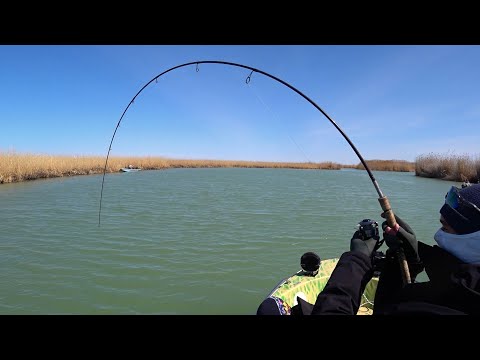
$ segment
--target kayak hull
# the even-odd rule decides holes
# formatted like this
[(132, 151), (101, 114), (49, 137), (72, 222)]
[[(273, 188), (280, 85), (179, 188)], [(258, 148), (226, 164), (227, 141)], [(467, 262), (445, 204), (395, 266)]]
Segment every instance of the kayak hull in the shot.
[[(338, 258), (322, 260), (317, 274), (312, 276), (302, 270), (282, 280), (270, 293), (268, 297), (280, 299), (284, 303), (290, 308), (297, 305), (297, 296), (312, 304), (316, 302), (317, 295), (323, 290), (338, 261)], [(378, 278), (374, 277), (366, 286), (365, 290), (362, 296), (361, 305), (357, 315), (371, 315), (373, 312), (373, 307), (375, 294), (378, 283)]]

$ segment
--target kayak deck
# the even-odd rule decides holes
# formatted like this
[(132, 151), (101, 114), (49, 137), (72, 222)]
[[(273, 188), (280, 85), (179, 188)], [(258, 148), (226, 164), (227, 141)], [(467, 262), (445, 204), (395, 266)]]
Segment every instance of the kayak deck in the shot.
[[(301, 270), (289, 277), (281, 281), (270, 293), (267, 297), (277, 297), (281, 299), (291, 307), (297, 305), (297, 296), (314, 305), (318, 294), (324, 289), (338, 261), (338, 258), (322, 260), (318, 272), (315, 276), (308, 275), (305, 271)], [(370, 281), (366, 286), (365, 290), (362, 296), (362, 301), (359, 309), (356, 315), (371, 315), (373, 312), (373, 306), (375, 294), (378, 283), (378, 278), (374, 277)]]

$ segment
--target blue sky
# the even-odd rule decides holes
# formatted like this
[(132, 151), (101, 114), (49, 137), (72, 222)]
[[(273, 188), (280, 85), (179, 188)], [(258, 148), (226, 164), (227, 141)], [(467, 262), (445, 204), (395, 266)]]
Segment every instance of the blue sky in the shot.
[[(478, 156), (480, 149), (480, 46), (387, 45), (290, 45), (194, 45), (14, 45), (1, 45), (0, 50), (0, 151), (60, 155), (92, 155), (105, 156), (117, 122), (132, 98), (148, 81), (173, 66), (195, 61), (219, 60), (243, 64), (265, 71), (291, 84), (315, 102), (343, 129), (365, 159), (397, 159), (414, 161), (417, 156), (430, 153)], [(359, 160), (349, 145), (328, 119), (303, 98), (283, 85), (261, 74), (254, 73), (248, 86), (245, 81), (250, 71), (226, 65), (201, 64), (197, 73), (195, 66), (182, 67), (163, 76), (144, 90), (127, 112), (113, 142), (111, 156), (163, 156), (173, 158), (316, 162), (331, 161), (355, 165)]]

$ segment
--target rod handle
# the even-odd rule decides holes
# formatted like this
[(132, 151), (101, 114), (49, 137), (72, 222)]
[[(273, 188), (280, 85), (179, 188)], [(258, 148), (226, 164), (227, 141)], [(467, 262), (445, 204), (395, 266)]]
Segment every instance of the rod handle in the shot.
[(397, 257), (399, 262), (400, 267), (402, 276), (403, 284), (410, 284), (411, 282), (411, 278), (407, 260), (406, 259), (403, 248), (399, 248), (396, 253), (397, 253)]
[(391, 208), (388, 198), (384, 196), (378, 199), (385, 216), (387, 223), (389, 227), (394, 228), (396, 224), (396, 222), (394, 214), (392, 209)]
[[(399, 248), (396, 252), (397, 257), (399, 262), (403, 281), (404, 285), (411, 283), (411, 278), (407, 261), (404, 253), (403, 248)], [(397, 222), (396, 222), (394, 214), (387, 197), (383, 196), (378, 199), (385, 216), (387, 223), (389, 227), (394, 228)]]

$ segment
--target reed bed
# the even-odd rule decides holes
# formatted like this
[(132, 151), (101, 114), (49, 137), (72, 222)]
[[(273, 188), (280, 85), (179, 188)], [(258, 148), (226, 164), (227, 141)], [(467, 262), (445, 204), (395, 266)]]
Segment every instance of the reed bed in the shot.
[(458, 155), (438, 154), (430, 153), (425, 155), (421, 155), (416, 158), (415, 167), (415, 174), (422, 177), (435, 178), (453, 181), (457, 181), (475, 183), (480, 183), (480, 156)]
[[(0, 184), (25, 181), (46, 178), (83, 175), (104, 173), (105, 157), (87, 156), (56, 156), (36, 154), (21, 154), (12, 152), (4, 153), (0, 152)], [(213, 160), (172, 159), (160, 157), (109, 157), (106, 172), (117, 172), (122, 168), (131, 165), (146, 170), (156, 170), (172, 168), (206, 168), (231, 167), (312, 169), (340, 169), (342, 165), (332, 162), (312, 163), (277, 162)]]
[[(415, 163), (402, 160), (365, 160), (370, 170), (381, 171), (386, 171), (407, 172), (411, 172), (415, 171)], [(359, 163), (359, 164), (354, 167), (357, 169), (364, 169), (363, 163)]]
[[(23, 154), (12, 152), (0, 152), (0, 184), (25, 181), (45, 178), (97, 174), (103, 173), (105, 164), (105, 157), (97, 156), (59, 156), (36, 154)], [(480, 183), (480, 158), (466, 155), (445, 155), (429, 153), (431, 154), (417, 156), (415, 163), (401, 160), (365, 160), (371, 170), (382, 171), (415, 172), (416, 176), (474, 183)], [(117, 172), (122, 168), (130, 165), (146, 170), (156, 170), (174, 168), (231, 168), (235, 167), (250, 168), (280, 168), (303, 169), (322, 169), (337, 170), (344, 168), (364, 169), (363, 164), (351, 165), (344, 165), (334, 162), (323, 162), (319, 163), (309, 162), (302, 163), (288, 162), (243, 161), (219, 160), (172, 159), (161, 157), (110, 157), (107, 165), (106, 172)]]
[(179, 168), (183, 167), (188, 168), (219, 168), (224, 167), (258, 168), (280, 168), (303, 169), (323, 169), (338, 170), (342, 168), (341, 164), (330, 162), (315, 163), (313, 162), (300, 163), (290, 162), (273, 162), (251, 161), (242, 161), (220, 160), (193, 160), (171, 159), (167, 159), (167, 161), (172, 168)]

